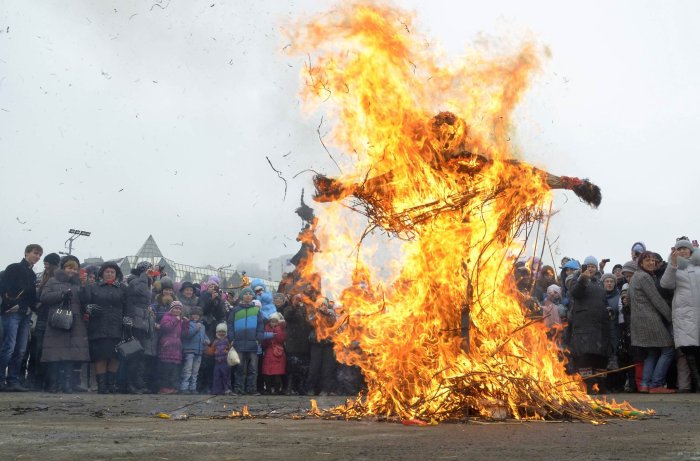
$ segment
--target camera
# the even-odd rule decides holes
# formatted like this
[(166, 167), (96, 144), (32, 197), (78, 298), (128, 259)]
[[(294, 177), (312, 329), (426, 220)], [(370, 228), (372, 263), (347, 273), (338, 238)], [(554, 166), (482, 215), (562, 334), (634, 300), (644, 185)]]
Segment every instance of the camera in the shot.
[(605, 258), (607, 259), (602, 259), (602, 261), (600, 262), (605, 263), (609, 263), (610, 261), (610, 259)]

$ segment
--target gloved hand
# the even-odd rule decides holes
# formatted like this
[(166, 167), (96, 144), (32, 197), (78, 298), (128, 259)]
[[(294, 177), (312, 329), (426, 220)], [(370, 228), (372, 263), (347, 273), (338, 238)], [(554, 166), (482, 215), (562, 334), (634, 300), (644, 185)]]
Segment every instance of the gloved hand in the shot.
[(122, 320), (124, 326), (131, 327), (133, 326), (133, 320), (132, 318), (128, 316), (124, 316)]
[(69, 303), (72, 297), (72, 291), (69, 289), (63, 292), (62, 293), (62, 301), (67, 303), (68, 301)]

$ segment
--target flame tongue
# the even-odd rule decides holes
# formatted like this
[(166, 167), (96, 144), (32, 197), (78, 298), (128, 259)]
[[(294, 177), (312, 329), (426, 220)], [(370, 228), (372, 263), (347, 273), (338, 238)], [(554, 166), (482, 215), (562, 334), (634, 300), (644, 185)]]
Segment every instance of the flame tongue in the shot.
[(292, 52), (315, 51), (304, 72), (303, 96), (311, 109), (324, 100), (335, 122), (330, 141), (342, 151), (356, 153), (342, 160), (344, 174), (337, 180), (319, 176), (315, 180), (318, 201), (329, 202), (352, 198), (349, 204), (370, 218), (370, 223), (405, 239), (395, 274), (388, 285), (373, 285), (379, 268), (370, 266), (366, 247), (356, 260), (351, 257), (359, 239), (344, 208), (333, 202), (321, 210), (323, 250), (314, 261), (327, 281), (324, 288), (336, 289), (351, 273), (353, 282), (339, 296), (346, 313), (332, 331), (338, 360), (361, 367), (369, 388), (365, 396), (340, 411), (349, 416), (373, 415), (442, 420), (473, 414), (533, 418), (569, 414), (592, 414), (579, 380), (566, 375), (543, 326), (527, 321), (508, 276), (512, 265), (507, 257), (522, 226), (533, 219), (549, 196), (546, 173), (519, 162), (505, 161), (512, 156), (507, 136), (512, 110), (539, 61), (532, 45), (527, 42), (516, 55), (490, 59), (477, 54), (447, 67), (413, 30), (412, 17), (397, 9), (381, 4), (350, 3), (292, 30)]

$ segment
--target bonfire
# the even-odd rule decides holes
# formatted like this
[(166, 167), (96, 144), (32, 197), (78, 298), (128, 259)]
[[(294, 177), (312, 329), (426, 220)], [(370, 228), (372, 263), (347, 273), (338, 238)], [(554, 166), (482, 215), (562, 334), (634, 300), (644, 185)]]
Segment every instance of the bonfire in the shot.
[[(367, 383), (367, 392), (327, 413), (352, 418), (371, 416), (424, 424), (470, 417), (532, 419), (575, 419), (599, 422), (608, 415), (640, 416), (631, 406), (590, 399), (580, 377), (567, 374), (561, 357), (541, 322), (529, 319), (520, 305), (511, 276), (514, 256), (523, 248), (522, 229), (546, 217), (552, 189), (570, 189), (595, 208), (600, 202), (600, 190), (587, 180), (550, 174), (520, 158), (510, 142), (513, 112), (543, 54), (534, 43), (524, 43), (517, 52), (505, 56), (476, 50), (459, 62), (449, 62), (415, 29), (413, 15), (386, 4), (354, 2), (343, 5), (289, 29), (289, 53), (305, 56), (302, 96), (309, 112), (322, 108), (333, 128), (323, 142), (341, 170), (337, 176), (317, 175), (315, 201), (320, 202), (318, 231), (324, 251), (314, 256), (314, 267), (324, 277), (324, 290), (335, 289), (345, 312), (336, 326), (318, 334), (332, 336), (339, 361), (361, 367)], [(383, 231), (401, 244), (393, 275), (378, 282), (379, 269), (359, 246), (371, 230)], [(364, 229), (349, 225), (356, 211), (366, 218)]]

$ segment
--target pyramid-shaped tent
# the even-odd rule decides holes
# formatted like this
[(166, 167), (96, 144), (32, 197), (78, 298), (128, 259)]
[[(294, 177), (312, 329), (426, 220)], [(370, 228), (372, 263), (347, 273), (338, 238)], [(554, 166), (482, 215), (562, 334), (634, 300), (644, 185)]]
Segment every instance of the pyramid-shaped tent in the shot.
[(139, 250), (136, 255), (139, 258), (162, 258), (164, 257), (153, 237), (150, 234), (145, 242)]

